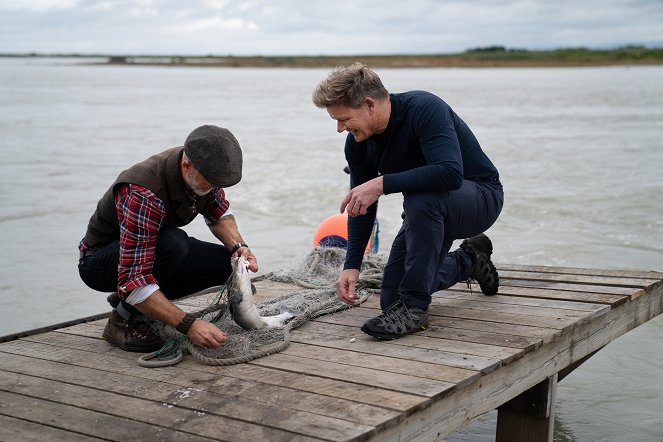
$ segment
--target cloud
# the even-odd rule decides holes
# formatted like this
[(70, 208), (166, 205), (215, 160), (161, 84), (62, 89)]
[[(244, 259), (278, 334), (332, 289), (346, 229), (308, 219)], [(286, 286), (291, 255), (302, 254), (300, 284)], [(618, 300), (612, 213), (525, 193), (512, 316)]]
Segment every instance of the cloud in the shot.
[(382, 0), (341, 0), (334, 2), (319, 0), (190, 0), (186, 2), (174, 0), (0, 0), (0, 52), (69, 52), (85, 46), (89, 52), (119, 54), (144, 53), (175, 54), (292, 55), (420, 53), (458, 52), (471, 47), (501, 45), (513, 48), (542, 49), (573, 46), (604, 47), (632, 44), (659, 45), (663, 43), (660, 31), (663, 20), (663, 0), (558, 0), (554, 2), (539, 0), (411, 0), (407, 2), (386, 2)]
[(0, 11), (21, 11), (23, 10), (33, 12), (43, 13), (52, 10), (71, 9), (77, 6), (78, 0), (23, 0), (19, 1), (11, 0), (0, 0)]
[(233, 18), (225, 19), (221, 17), (210, 17), (205, 19), (196, 20), (176, 26), (176, 29), (184, 32), (196, 32), (213, 29), (218, 30), (229, 30), (233, 31), (252, 30), (258, 29), (258, 24), (238, 18)]

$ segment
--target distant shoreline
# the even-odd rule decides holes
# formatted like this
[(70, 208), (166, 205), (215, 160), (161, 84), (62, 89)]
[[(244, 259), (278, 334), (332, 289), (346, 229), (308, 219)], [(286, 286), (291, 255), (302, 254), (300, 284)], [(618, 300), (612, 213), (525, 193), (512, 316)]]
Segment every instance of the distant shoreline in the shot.
[(490, 47), (470, 49), (462, 53), (452, 54), (429, 54), (409, 55), (405, 54), (381, 55), (296, 56), (226, 56), (210, 55), (204, 56), (162, 55), (44, 54), (0, 54), (0, 57), (72, 57), (81, 59), (106, 58), (105, 62), (95, 62), (104, 65), (207, 67), (299, 68), (327, 68), (350, 64), (358, 60), (372, 67), (391, 68), (466, 67), (571, 67), (625, 65), (663, 65), (663, 48), (648, 48), (637, 46), (631, 46), (608, 50), (597, 50), (582, 48), (571, 48), (542, 51), (534, 51), (518, 49), (507, 49), (501, 46)]

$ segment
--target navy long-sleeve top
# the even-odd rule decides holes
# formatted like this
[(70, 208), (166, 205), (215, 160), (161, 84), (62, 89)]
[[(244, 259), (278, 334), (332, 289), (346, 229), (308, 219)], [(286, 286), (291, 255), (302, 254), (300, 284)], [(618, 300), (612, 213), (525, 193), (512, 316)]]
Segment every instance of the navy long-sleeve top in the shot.
[[(403, 93), (390, 94), (391, 112), (387, 128), (383, 133), (374, 135), (362, 142), (356, 142), (352, 134), (347, 135), (345, 147), (345, 154), (350, 170), (351, 188), (382, 175), (384, 194), (417, 191), (446, 191), (458, 189), (464, 180), (480, 181), (501, 187), (498, 171), (483, 151), (467, 124), (440, 98), (426, 91), (412, 91)], [(369, 209), (366, 215), (349, 218), (348, 250), (344, 268), (359, 269), (363, 258), (363, 252), (371, 234), (378, 206), (376, 202)]]

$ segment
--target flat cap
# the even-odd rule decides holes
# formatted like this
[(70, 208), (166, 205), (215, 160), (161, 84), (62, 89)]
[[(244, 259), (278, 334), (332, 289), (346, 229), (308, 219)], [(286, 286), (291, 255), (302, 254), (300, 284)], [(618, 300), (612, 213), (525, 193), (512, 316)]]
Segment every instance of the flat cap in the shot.
[(184, 152), (193, 165), (203, 176), (211, 184), (218, 187), (229, 187), (238, 183), (242, 176), (242, 152), (238, 141), (228, 129), (210, 125), (203, 125), (193, 130), (186, 139), (184, 146)]

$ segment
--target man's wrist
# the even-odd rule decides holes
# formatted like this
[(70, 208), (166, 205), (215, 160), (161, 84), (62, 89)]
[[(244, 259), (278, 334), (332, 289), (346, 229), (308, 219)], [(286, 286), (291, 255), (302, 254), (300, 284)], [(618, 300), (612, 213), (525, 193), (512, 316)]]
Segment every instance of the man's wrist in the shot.
[(198, 317), (191, 313), (186, 313), (185, 315), (175, 329), (179, 332), (185, 335), (187, 335), (191, 327), (197, 318)]
[(248, 245), (243, 243), (236, 243), (231, 250), (231, 255), (233, 255), (240, 249), (244, 247), (248, 248)]

